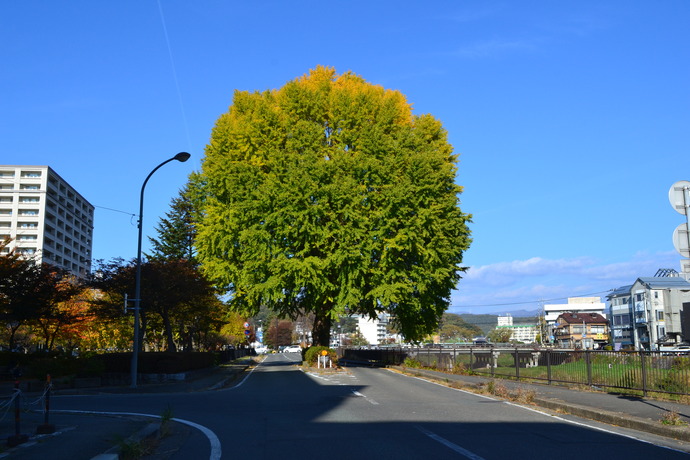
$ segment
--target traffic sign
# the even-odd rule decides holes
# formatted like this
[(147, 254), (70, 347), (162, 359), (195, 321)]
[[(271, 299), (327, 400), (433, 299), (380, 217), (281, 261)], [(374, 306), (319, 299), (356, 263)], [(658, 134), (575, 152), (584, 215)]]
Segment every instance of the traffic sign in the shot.
[(690, 181), (678, 181), (672, 185), (669, 191), (669, 200), (673, 208), (679, 213), (686, 216), (687, 210), (687, 206), (690, 206), (690, 202), (686, 202), (690, 188)]
[(687, 258), (690, 257), (690, 245), (688, 231), (688, 227), (687, 223), (682, 223), (674, 230), (673, 235), (673, 243), (675, 248), (682, 256)]

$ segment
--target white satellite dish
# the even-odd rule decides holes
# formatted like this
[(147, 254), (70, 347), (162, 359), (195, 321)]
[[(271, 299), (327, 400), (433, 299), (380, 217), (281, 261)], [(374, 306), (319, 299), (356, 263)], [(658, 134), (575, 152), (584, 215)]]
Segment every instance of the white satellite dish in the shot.
[(690, 244), (688, 234), (688, 227), (687, 223), (682, 223), (674, 230), (673, 235), (673, 243), (676, 250), (684, 257), (689, 258), (690, 256)]
[[(672, 185), (669, 191), (669, 200), (673, 208), (679, 213), (686, 216), (686, 190), (689, 194), (688, 196), (690, 199), (690, 181), (678, 181)], [(687, 202), (687, 206), (690, 206), (690, 201)]]

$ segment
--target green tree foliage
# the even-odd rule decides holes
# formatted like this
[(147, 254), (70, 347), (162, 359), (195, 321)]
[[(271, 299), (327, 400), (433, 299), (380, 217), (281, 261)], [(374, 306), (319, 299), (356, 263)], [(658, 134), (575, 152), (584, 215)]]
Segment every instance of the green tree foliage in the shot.
[(509, 342), (512, 335), (512, 330), (505, 328), (497, 328), (489, 332), (487, 336), (490, 342), (499, 343), (505, 343)]
[(192, 193), (187, 185), (171, 203), (171, 210), (166, 213), (166, 217), (161, 219), (155, 230), (158, 234), (158, 238), (149, 238), (152, 248), (152, 253), (146, 255), (151, 260), (189, 260), (196, 267), (196, 251), (194, 245), (196, 231), (193, 223), (194, 208), (192, 202)]
[(482, 329), (475, 325), (467, 323), (459, 315), (448, 313), (444, 313), (442, 317), (441, 324), (439, 331), (440, 338), (442, 342), (471, 341), (473, 337), (478, 336), (483, 334)]
[(460, 186), (455, 184), (456, 158), (439, 121), (429, 115), (414, 116), (403, 94), (374, 85), (351, 73), (337, 75), (333, 69), (320, 67), (276, 90), (255, 93), (236, 91), (231, 108), (216, 121), (200, 174), (193, 179), (194, 201), (200, 207), (197, 244), (201, 263), (208, 274), (231, 293), (234, 307), (256, 312), (262, 304), (289, 318), (314, 313), (313, 344), (328, 346), (332, 320), (342, 315), (358, 313), (373, 317), (384, 310), (393, 316), (402, 334), (411, 341), (434, 331), (449, 302), (450, 292), (460, 279), (462, 254), (469, 246), (468, 216), (459, 209)]

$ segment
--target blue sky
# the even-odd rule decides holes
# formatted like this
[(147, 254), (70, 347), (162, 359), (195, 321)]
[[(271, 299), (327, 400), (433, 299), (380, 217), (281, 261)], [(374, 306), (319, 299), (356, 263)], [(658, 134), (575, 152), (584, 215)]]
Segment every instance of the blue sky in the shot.
[(599, 294), (665, 268), (679, 269), (680, 256), (672, 246), (672, 231), (685, 220), (668, 203), (668, 190), (675, 181), (690, 179), (687, 159), (690, 152), (690, 3), (685, 1), (370, 1), (258, 1), (254, 2), (149, 0), (106, 2), (78, 1), (3, 2), (0, 6), (0, 163), (50, 165), (96, 207), (93, 257), (103, 259), (136, 256), (136, 214), (141, 183), (152, 168), (181, 150), (193, 154), (188, 163), (172, 163), (159, 170), (146, 187), (144, 230), (149, 236), (190, 172), (198, 169), (215, 120), (230, 106), (233, 91), (277, 88), (320, 64), (357, 73), (369, 81), (405, 93), (417, 113), (431, 113), (442, 121), (460, 159), (457, 182), (464, 187), (461, 208), (472, 215), (473, 243), (463, 262), (470, 268), (452, 296), (451, 312), (483, 313), (538, 308), (540, 298), (558, 303), (568, 296)]

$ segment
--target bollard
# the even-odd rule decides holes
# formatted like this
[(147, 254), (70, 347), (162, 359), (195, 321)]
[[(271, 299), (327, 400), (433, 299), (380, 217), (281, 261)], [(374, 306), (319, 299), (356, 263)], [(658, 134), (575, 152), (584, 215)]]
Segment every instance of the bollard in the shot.
[(20, 399), (21, 395), (19, 387), (19, 380), (15, 380), (15, 435), (8, 437), (7, 442), (7, 447), (14, 447), (27, 441), (28, 441), (28, 435), (21, 434), (20, 425)]
[(49, 423), (50, 401), (50, 397), (52, 388), (51, 377), (49, 373), (47, 375), (45, 394), (44, 419), (44, 424), (38, 426), (36, 432), (38, 434), (51, 434), (55, 432), (55, 426)]

